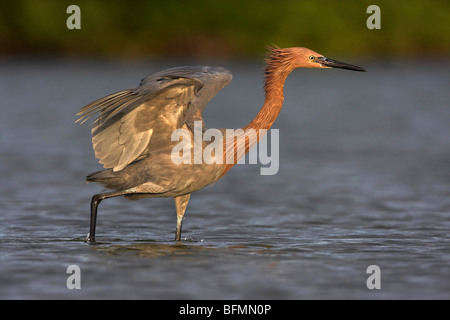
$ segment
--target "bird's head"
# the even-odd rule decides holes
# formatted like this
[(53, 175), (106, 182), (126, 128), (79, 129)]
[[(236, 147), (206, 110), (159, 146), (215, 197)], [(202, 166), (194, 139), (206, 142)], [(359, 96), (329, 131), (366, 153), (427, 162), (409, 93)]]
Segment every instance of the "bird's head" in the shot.
[(357, 66), (342, 62), (328, 58), (309, 49), (305, 48), (295, 48), (303, 50), (299, 50), (299, 55), (301, 52), (301, 58), (299, 59), (304, 61), (303, 66), (313, 68), (340, 68), (349, 70), (360, 71), (365, 72), (365, 69)]
[(289, 72), (297, 68), (339, 68), (357, 71), (367, 71), (360, 67), (335, 60), (326, 57), (310, 49), (301, 47), (295, 47), (282, 49), (275, 47), (268, 47), (268, 65), (267, 72), (274, 72), (275, 70), (285, 72)]

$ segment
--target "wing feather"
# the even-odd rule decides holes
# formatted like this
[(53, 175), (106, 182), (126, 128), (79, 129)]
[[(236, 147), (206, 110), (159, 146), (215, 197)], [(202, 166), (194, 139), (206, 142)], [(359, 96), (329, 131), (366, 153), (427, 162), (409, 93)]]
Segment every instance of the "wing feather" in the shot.
[(175, 129), (181, 128), (186, 122), (190, 128), (195, 120), (202, 120), (202, 113), (209, 100), (222, 88), (231, 81), (231, 75), (228, 70), (218, 67), (182, 67), (164, 70), (144, 78), (139, 87), (120, 91), (91, 102), (80, 110), (77, 121), (83, 123), (97, 113), (99, 117), (94, 121), (92, 131), (92, 141), (95, 154), (101, 164), (106, 168), (111, 168), (115, 171), (120, 171), (129, 164), (145, 157), (151, 152), (167, 147), (172, 133)]
[(86, 120), (96, 112), (101, 112), (92, 129), (92, 141), (95, 154), (101, 164), (106, 168), (111, 168), (115, 171), (119, 171), (142, 156), (148, 147), (154, 132), (159, 136), (157, 140), (170, 141), (170, 133), (174, 130), (181, 127), (184, 122), (184, 117), (190, 101), (195, 98), (195, 94), (202, 83), (194, 79), (184, 79), (180, 81), (172, 81), (171, 85), (161, 90), (147, 94), (138, 93), (132, 89), (113, 94), (106, 99), (97, 100), (99, 105), (92, 103), (80, 111), (80, 119)]
[(101, 110), (104, 112), (105, 106), (112, 105), (116, 105), (120, 99), (126, 98), (130, 96), (130, 90), (125, 90), (107, 96), (103, 98), (97, 100), (83, 107), (76, 115), (80, 117), (75, 121), (83, 123), (87, 120), (94, 114)]

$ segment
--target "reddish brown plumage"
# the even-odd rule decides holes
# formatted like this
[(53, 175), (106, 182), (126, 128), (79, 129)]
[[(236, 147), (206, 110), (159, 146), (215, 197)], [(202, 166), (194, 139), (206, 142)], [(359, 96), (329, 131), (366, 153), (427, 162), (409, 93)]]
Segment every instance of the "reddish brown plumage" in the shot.
[[(291, 71), (298, 67), (306, 66), (306, 61), (303, 65), (299, 59), (305, 59), (310, 53), (318, 54), (313, 51), (305, 48), (289, 48), (283, 49), (276, 47), (268, 47), (266, 62), (264, 87), (265, 95), (265, 101), (261, 109), (255, 118), (247, 125), (242, 130), (247, 133), (250, 130), (254, 130), (256, 137), (250, 146), (248, 136), (244, 135), (241, 139), (237, 138), (232, 141), (224, 140), (224, 164), (223, 175), (235, 165), (239, 159), (238, 154), (242, 156), (248, 153), (249, 149), (261, 139), (263, 135), (260, 130), (262, 129), (269, 130), (276, 119), (282, 107), (284, 98), (283, 91), (284, 84), (287, 77)], [(234, 148), (234, 160), (231, 164), (226, 161), (227, 149), (229, 154)]]

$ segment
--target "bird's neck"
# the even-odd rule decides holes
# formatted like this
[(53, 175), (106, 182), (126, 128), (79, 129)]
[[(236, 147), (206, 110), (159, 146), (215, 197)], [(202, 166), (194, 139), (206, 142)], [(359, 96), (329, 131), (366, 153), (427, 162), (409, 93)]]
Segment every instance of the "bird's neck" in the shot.
[[(285, 80), (287, 76), (282, 75), (278, 76), (279, 80), (271, 82), (274, 83), (268, 87), (266, 83), (266, 89), (265, 100), (263, 105), (259, 112), (253, 120), (248, 124), (241, 129), (245, 130), (243, 131), (251, 129), (258, 131), (261, 129), (270, 129), (277, 117), (282, 107), (284, 99), (283, 90)], [(268, 79), (266, 82), (270, 81)]]
[[(241, 129), (241, 133), (230, 139), (227, 137), (226, 141), (224, 141), (224, 156), (225, 162), (222, 176), (236, 164), (238, 160), (244, 156), (265, 134), (270, 129), (277, 117), (282, 107), (284, 98), (283, 92), (284, 84), (288, 74), (288, 72), (279, 72), (267, 73), (266, 70), (265, 89), (265, 102), (257, 115), (251, 122)], [(229, 155), (233, 156), (231, 160)]]

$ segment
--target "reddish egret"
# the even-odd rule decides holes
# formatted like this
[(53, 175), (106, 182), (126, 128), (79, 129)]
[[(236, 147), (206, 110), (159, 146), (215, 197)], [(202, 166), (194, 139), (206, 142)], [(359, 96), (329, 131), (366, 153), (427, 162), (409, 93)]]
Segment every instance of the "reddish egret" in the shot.
[[(91, 202), (90, 231), (85, 241), (95, 242), (97, 207), (102, 200), (123, 195), (131, 199), (162, 197), (173, 197), (175, 201), (177, 220), (175, 240), (180, 242), (183, 217), (192, 192), (199, 190), (221, 178), (237, 161), (238, 150), (248, 152), (250, 146), (245, 136), (232, 140), (231, 144), (223, 140), (223, 160), (227, 149), (235, 154), (233, 162), (222, 161), (210, 164), (205, 163), (175, 164), (171, 157), (172, 150), (180, 142), (170, 139), (175, 129), (185, 129), (193, 137), (194, 121), (202, 121), (202, 113), (208, 102), (232, 80), (232, 74), (222, 67), (192, 66), (168, 69), (151, 75), (143, 79), (138, 87), (114, 93), (91, 103), (80, 110), (78, 120), (83, 122), (94, 114), (99, 113), (92, 127), (92, 141), (96, 156), (106, 169), (87, 175), (87, 182), (97, 182), (115, 191), (93, 195)], [(243, 132), (270, 128), (280, 112), (283, 102), (283, 89), (285, 81), (290, 72), (297, 68), (340, 68), (365, 72), (363, 68), (333, 60), (309, 49), (299, 47), (282, 49), (277, 47), (268, 49), (267, 64), (265, 70), (265, 101), (260, 111), (250, 123), (243, 128)], [(201, 146), (203, 150), (211, 142), (203, 141)], [(256, 141), (262, 138), (257, 134)]]

